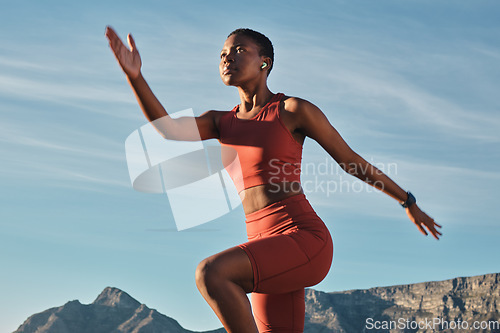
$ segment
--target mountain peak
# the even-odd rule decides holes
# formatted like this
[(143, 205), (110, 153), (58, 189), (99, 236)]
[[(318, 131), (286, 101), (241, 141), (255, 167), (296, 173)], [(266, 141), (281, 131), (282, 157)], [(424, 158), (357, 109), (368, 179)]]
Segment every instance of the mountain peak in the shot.
[(137, 309), (141, 304), (125, 292), (117, 288), (111, 287), (106, 287), (101, 293), (95, 300), (92, 304), (97, 305), (112, 307), (126, 308), (130, 308)]

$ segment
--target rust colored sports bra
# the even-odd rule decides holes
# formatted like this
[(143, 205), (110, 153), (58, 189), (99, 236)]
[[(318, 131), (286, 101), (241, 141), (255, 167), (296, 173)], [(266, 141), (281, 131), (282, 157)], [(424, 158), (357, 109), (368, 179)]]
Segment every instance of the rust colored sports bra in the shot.
[(251, 187), (264, 184), (274, 184), (278, 186), (284, 182), (300, 182), (300, 178), (302, 151), (302, 145), (295, 140), (280, 118), (280, 107), (284, 94), (280, 93), (273, 96), (269, 102), (263, 107), (257, 115), (250, 119), (241, 119), (237, 117), (238, 105), (231, 111), (223, 115), (220, 119), (219, 127), (220, 141), (223, 150), (222, 157), (223, 164), (233, 181), (238, 192)]

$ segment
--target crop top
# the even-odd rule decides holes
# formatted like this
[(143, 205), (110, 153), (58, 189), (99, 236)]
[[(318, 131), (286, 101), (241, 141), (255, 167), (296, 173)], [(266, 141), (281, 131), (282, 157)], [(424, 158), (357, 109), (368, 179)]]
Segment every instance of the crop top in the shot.
[(238, 192), (251, 187), (264, 184), (277, 184), (285, 182), (300, 182), (302, 150), (302, 145), (297, 142), (284, 124), (280, 116), (280, 107), (284, 94), (280, 93), (273, 96), (269, 102), (263, 107), (257, 115), (250, 119), (241, 119), (236, 116), (240, 105), (235, 106), (231, 111), (221, 116), (219, 126), (220, 142), (222, 146), (222, 162), (233, 181)]

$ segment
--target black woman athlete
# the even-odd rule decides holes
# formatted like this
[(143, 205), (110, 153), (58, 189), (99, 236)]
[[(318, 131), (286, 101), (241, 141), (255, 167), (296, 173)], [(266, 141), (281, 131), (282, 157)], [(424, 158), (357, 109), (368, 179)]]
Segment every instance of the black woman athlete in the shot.
[[(199, 264), (196, 271), (196, 281), (198, 289), (216, 314), (228, 332), (244, 333), (267, 332), (302, 332), (304, 324), (304, 288), (319, 283), (329, 271), (333, 253), (332, 239), (324, 223), (316, 214), (306, 198), (300, 185), (300, 166), (303, 142), (307, 136), (318, 142), (335, 161), (347, 172), (377, 188), (402, 204), (409, 218), (424, 235), (429, 233), (437, 239), (441, 233), (435, 228), (442, 228), (417, 206), (414, 196), (400, 187), (392, 180), (353, 151), (342, 138), (319, 108), (304, 99), (272, 93), (267, 86), (267, 78), (273, 66), (274, 52), (270, 40), (260, 33), (249, 29), (237, 29), (228, 36), (221, 51), (219, 69), (223, 84), (238, 88), (241, 103), (229, 111), (208, 111), (194, 118), (199, 131), (195, 137), (182, 129), (193, 119), (171, 119), (151, 90), (141, 73), (141, 59), (132, 35), (128, 35), (129, 50), (123, 43), (112, 28), (108, 27), (106, 33), (110, 46), (127, 78), (147, 119), (152, 122), (161, 118), (162, 126), (155, 126), (164, 137), (178, 140), (217, 139), (221, 145), (236, 150), (239, 162), (238, 166), (225, 160), (225, 167), (232, 178), (241, 197), (246, 219), (248, 242), (208, 257)], [(252, 293), (252, 303), (248, 299), (246, 293)]]

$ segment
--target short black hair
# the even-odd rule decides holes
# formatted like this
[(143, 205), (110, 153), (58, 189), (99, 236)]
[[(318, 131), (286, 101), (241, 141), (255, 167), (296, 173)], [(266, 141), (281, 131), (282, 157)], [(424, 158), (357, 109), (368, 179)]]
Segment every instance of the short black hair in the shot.
[(251, 29), (247, 28), (239, 28), (230, 33), (227, 38), (231, 37), (233, 35), (242, 35), (250, 38), (256, 43), (259, 48), (259, 55), (268, 57), (272, 60), (268, 71), (268, 76), (274, 65), (274, 49), (272, 43), (268, 37), (261, 33)]

